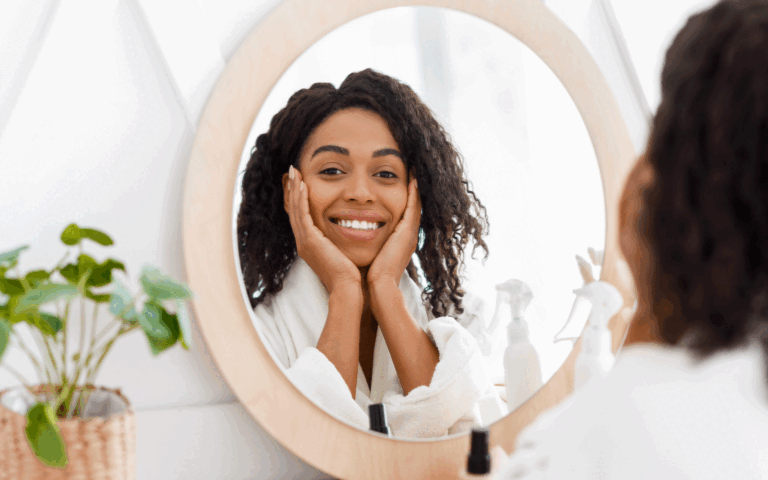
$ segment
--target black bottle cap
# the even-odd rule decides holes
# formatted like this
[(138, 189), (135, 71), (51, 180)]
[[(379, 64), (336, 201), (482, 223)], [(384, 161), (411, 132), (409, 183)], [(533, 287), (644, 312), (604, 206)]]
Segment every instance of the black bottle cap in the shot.
[(385, 408), (383, 404), (378, 403), (376, 404), (372, 404), (368, 406), (369, 415), (370, 430), (389, 435), (389, 429), (387, 425), (387, 421)]
[(489, 454), (489, 430), (476, 428), (471, 431), (471, 447), (467, 463), (467, 473), (481, 475), (490, 473), (491, 467), (491, 457)]

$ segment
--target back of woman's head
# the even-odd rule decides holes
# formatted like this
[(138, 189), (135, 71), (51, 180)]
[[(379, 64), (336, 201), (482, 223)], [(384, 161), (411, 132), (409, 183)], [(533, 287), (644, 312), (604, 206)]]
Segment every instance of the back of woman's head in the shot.
[[(254, 307), (281, 291), (286, 272), (297, 255), (295, 242), (288, 216), (283, 207), (282, 177), (291, 165), (297, 169), (302, 148), (313, 131), (334, 113), (349, 108), (361, 108), (377, 114), (385, 120), (400, 149), (406, 168), (417, 180), (422, 204), (421, 241), (416, 253), (428, 284), (424, 295), (434, 315), (445, 315), (453, 308), (460, 312), (463, 293), (459, 279), (463, 263), (464, 248), (470, 240), (487, 252), (482, 236), (488, 230), (485, 210), (465, 179), (461, 158), (441, 126), (411, 88), (390, 77), (369, 69), (348, 75), (338, 89), (327, 83), (319, 83), (295, 93), (284, 108), (272, 118), (268, 132), (259, 136), (243, 177), (241, 206), (238, 216), (238, 237), (239, 255), (247, 292)], [(409, 265), (409, 274), (415, 279), (415, 266)]]
[(645, 193), (645, 221), (639, 228), (646, 238), (654, 261), (649, 280), (651, 308), (663, 339), (673, 345), (684, 337), (694, 351), (704, 355), (741, 344), (768, 326), (768, 2), (752, 1), (722, 1), (710, 9), (691, 17), (675, 38), (667, 53), (662, 74), (662, 100), (655, 117), (647, 158), (655, 178)]

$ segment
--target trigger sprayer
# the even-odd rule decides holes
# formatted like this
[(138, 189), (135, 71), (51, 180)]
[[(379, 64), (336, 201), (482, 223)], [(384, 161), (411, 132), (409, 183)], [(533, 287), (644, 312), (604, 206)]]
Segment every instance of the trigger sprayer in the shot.
[(592, 378), (606, 375), (613, 366), (614, 358), (611, 347), (611, 333), (608, 329), (608, 322), (623, 306), (623, 298), (618, 290), (612, 284), (602, 281), (595, 281), (575, 290), (574, 293), (590, 302), (591, 308), (586, 327), (582, 334), (582, 347), (575, 364), (574, 381), (575, 389), (579, 388)]

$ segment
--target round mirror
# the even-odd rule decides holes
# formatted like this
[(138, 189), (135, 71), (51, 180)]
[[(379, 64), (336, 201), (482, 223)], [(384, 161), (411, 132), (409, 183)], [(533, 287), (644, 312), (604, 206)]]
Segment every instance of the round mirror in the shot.
[[(235, 192), (243, 150), (250, 147), (249, 134), (263, 106), (271, 91), (291, 66), (308, 49), (337, 28), (366, 15), (392, 7), (401, 7), (417, 3), (405, 0), (307, 2), (302, 0), (283, 0), (258, 25), (228, 61), (198, 123), (186, 177), (183, 218), (183, 244), (188, 280), (196, 295), (193, 301), (195, 319), (216, 365), (247, 412), (281, 444), (320, 470), (342, 478), (455, 478), (466, 465), (468, 436), (453, 435), (434, 441), (403, 441), (370, 434), (337, 419), (308, 399), (286, 376), (257, 332), (238, 277), (233, 226)], [(585, 124), (600, 166), (605, 206), (605, 253), (599, 277), (619, 288), (627, 306), (633, 303), (632, 286), (622, 281), (617, 231), (620, 193), (636, 154), (611, 89), (582, 43), (539, 0), (489, 1), (420, 0), (418, 4), (459, 10), (501, 27), (529, 47), (555, 74), (567, 89)], [(560, 368), (529, 400), (490, 426), (491, 446), (499, 445), (511, 453), (518, 433), (545, 410), (560, 403), (573, 390), (573, 368), (581, 344), (578, 340)], [(615, 351), (626, 331), (626, 317), (618, 315), (609, 323)], [(566, 208), (571, 200), (550, 188), (542, 201)], [(566, 227), (552, 222), (558, 237), (569, 237), (583, 230), (595, 235), (590, 227)], [(432, 102), (428, 89), (418, 80), (392, 74), (422, 91), (423, 101)], [(537, 132), (557, 144), (569, 133), (551, 128)], [(550, 183), (569, 182), (568, 173), (549, 169)], [(574, 270), (572, 251), (553, 282)], [(467, 164), (465, 173), (479, 192), (480, 173)], [(508, 95), (496, 90), (496, 105), (516, 106), (504, 100), (515, 98), (511, 88)], [(533, 324), (535, 315), (555, 316), (545, 304), (546, 313), (531, 307), (524, 312)], [(456, 125), (449, 125), (446, 112), (434, 109), (442, 123), (456, 134)], [(497, 235), (496, 226), (498, 213), (488, 210), (492, 235)], [(343, 76), (362, 67), (351, 65), (331, 81), (337, 84)], [(467, 158), (473, 146), (460, 143), (457, 136), (455, 144)], [(532, 156), (528, 167), (553, 165)], [(576, 254), (586, 246), (598, 247), (589, 240), (576, 246)], [(549, 122), (557, 121), (556, 112), (549, 118), (546, 111), (538, 111)], [(477, 144), (491, 136), (475, 131)], [(308, 86), (302, 81), (287, 90)], [(521, 278), (517, 272), (501, 278)], [(392, 63), (407, 62), (395, 57)], [(499, 249), (492, 245), (491, 256)], [(504, 194), (515, 194), (510, 187)], [(425, 39), (421, 46), (433, 44)]]
[[(489, 251), (487, 259), (470, 243), (465, 252), (465, 269), (461, 276), (465, 313), (453, 316), (471, 334), (485, 367), (473, 370), (473, 375), (486, 375), (498, 394), (500, 409), (485, 399), (475, 406), (480, 412), (446, 433), (457, 433), (476, 424), (490, 425), (523, 403), (562, 366), (574, 343), (554, 340), (573, 312), (568, 328), (577, 337), (589, 312), (575, 308), (573, 291), (585, 283), (575, 256), (587, 257), (588, 248), (601, 253), (605, 238), (605, 207), (600, 172), (590, 137), (572, 98), (546, 64), (520, 41), (499, 27), (464, 12), (430, 7), (402, 7), (375, 12), (342, 25), (312, 45), (285, 71), (264, 101), (242, 149), (233, 205), (233, 237), (237, 242), (237, 217), (242, 197), (242, 176), (255, 148), (257, 136), (268, 131), (273, 116), (284, 107), (293, 93), (320, 81), (339, 86), (348, 74), (370, 68), (408, 84), (432, 111), (463, 159), (464, 177), (487, 212), (489, 227), (484, 239)], [(305, 347), (314, 347), (325, 319), (313, 314), (319, 306), (310, 305), (311, 291), (281, 291), (282, 300), (304, 305), (287, 316), (253, 312), (240, 274), (243, 301), (264, 344), (282, 352), (286, 341), (299, 357)], [(375, 355), (371, 375), (359, 374), (356, 402), (364, 415), (368, 403), (393, 402), (390, 391), (377, 391), (376, 376), (387, 375), (384, 365), (390, 360), (386, 343)], [(294, 381), (295, 385), (330, 414), (363, 430), (368, 424), (353, 422), (343, 409), (356, 407), (329, 405), (313, 382)], [(519, 323), (527, 330), (528, 360), (505, 368), (504, 356), (508, 346), (509, 335), (518, 336)], [(442, 436), (443, 430), (426, 427), (411, 428), (395, 418), (394, 436), (410, 437), (416, 432)], [(299, 359), (274, 354), (273, 360), (285, 370)], [(510, 284), (527, 290), (531, 298), (508, 297)], [(269, 332), (284, 329), (273, 322), (301, 324), (281, 335)], [(397, 414), (412, 417), (420, 414), (410, 411)], [(235, 261), (239, 264), (237, 248), (234, 244)], [(420, 285), (427, 285), (422, 271)], [(305, 374), (287, 376), (295, 380)]]

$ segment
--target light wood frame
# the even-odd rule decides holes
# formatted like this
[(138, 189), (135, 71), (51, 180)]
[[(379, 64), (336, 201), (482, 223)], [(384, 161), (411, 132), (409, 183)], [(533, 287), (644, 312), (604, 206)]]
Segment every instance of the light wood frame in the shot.
[[(191, 154), (184, 193), (183, 246), (189, 283), (196, 294), (194, 309), (200, 330), (220, 372), (245, 408), (260, 425), (290, 451), (321, 470), (342, 478), (455, 478), (464, 466), (469, 444), (467, 436), (428, 441), (390, 439), (367, 433), (337, 420), (300, 393), (270, 356), (254, 328), (241, 293), (233, 252), (233, 196), (242, 150), (255, 118), (272, 87), (294, 60), (308, 47), (334, 29), (358, 17), (387, 8), (403, 6), (428, 6), (449, 8), (474, 15), (506, 30), (535, 52), (559, 78), (578, 108), (595, 149), (604, 187), (606, 210), (606, 245), (601, 278), (618, 286), (628, 306), (634, 303), (633, 289), (622, 272), (618, 238), (618, 203), (626, 176), (634, 162), (635, 152), (615, 98), (598, 67), (578, 38), (538, 0), (286, 0), (268, 14), (247, 38), (228, 63), (210, 97), (200, 121)], [(543, 411), (558, 403), (572, 391), (573, 369), (579, 342), (559, 370), (527, 403), (491, 426), (491, 441), (511, 453), (517, 434)], [(615, 349), (620, 345), (627, 327), (626, 316), (611, 321)]]

